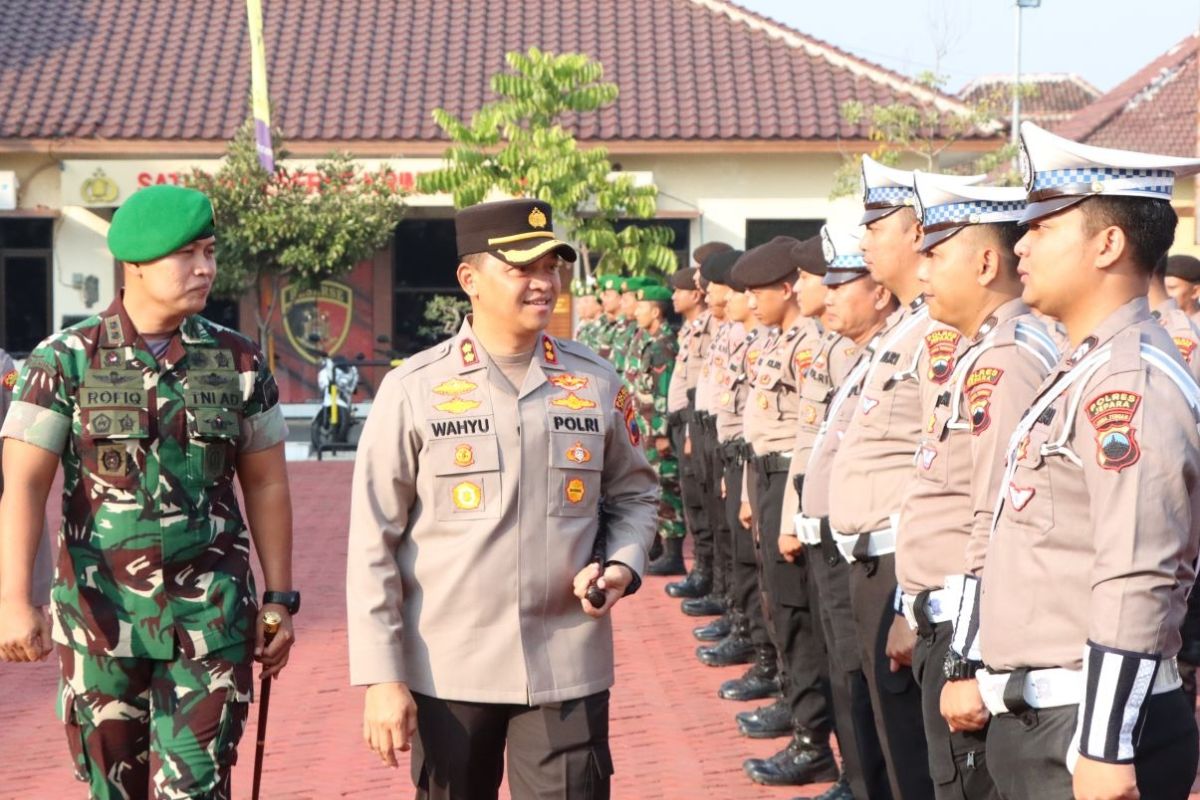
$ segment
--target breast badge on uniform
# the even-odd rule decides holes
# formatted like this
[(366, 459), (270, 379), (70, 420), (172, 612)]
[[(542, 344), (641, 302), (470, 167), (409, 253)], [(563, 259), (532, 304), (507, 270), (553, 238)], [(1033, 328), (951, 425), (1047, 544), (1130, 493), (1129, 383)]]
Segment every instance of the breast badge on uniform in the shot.
[(11, 392), (14, 388), (17, 382), (18, 374), (17, 370), (10, 370), (3, 375), (2, 384), (4, 389)]
[(990, 367), (981, 367), (971, 372), (964, 386), (969, 405), (972, 435), (978, 435), (987, 429), (990, 424), (990, 397), (1003, 373), (1002, 369)]
[(878, 405), (880, 401), (865, 395), (863, 395), (860, 402), (861, 409), (864, 415), (869, 414)]
[(1197, 346), (1197, 342), (1188, 337), (1177, 336), (1173, 338), (1175, 344), (1185, 361), (1189, 364), (1192, 362), (1192, 356)]
[(461, 395), (479, 388), (476, 384), (466, 380), (455, 378), (444, 382), (436, 386), (432, 390), (436, 395), (451, 396), (450, 400), (439, 403), (434, 406), (439, 411), (452, 414), (461, 414), (479, 407), (482, 402), (461, 397)]
[(1087, 404), (1086, 413), (1096, 431), (1097, 451), (1097, 461), (1101, 467), (1118, 472), (1135, 463), (1140, 457), (1140, 449), (1135, 438), (1135, 430), (1130, 423), (1141, 401), (1141, 395), (1132, 392), (1114, 391), (1105, 393), (1095, 398)]
[(551, 375), (547, 379), (551, 384), (561, 389), (568, 391), (577, 391), (587, 386), (589, 382), (588, 377), (569, 374), (563, 374), (561, 375)]
[(454, 453), (454, 460), (457, 467), (463, 468), (471, 466), (475, 463), (473, 452), (473, 448), (468, 444), (461, 444), (456, 446)]
[(925, 340), (927, 351), (930, 359), (927, 377), (933, 382), (939, 384), (944, 383), (949, 377), (953, 369), (954, 355), (961, 336), (957, 331), (947, 330), (936, 330), (926, 335)]
[(572, 411), (595, 408), (597, 404), (593, 401), (580, 397), (573, 392), (569, 392), (565, 397), (555, 398), (550, 401), (551, 405), (567, 408)]
[(928, 471), (932, 465), (937, 456), (937, 449), (922, 442), (917, 453), (917, 460), (923, 470)]
[(793, 358), (794, 369), (797, 376), (803, 376), (805, 372), (813, 363), (813, 352), (807, 349), (796, 352)]
[(104, 477), (124, 477), (126, 473), (126, 462), (127, 454), (123, 445), (100, 445), (97, 450), (97, 473)]
[(567, 483), (565, 487), (565, 496), (569, 503), (578, 504), (584, 500), (586, 493), (586, 488), (582, 479), (578, 478), (572, 478)]
[(463, 481), (454, 486), (452, 490), (452, 500), (457, 509), (467, 511), (478, 509), (482, 502), (483, 494), (481, 487), (469, 481)]
[(816, 422), (817, 413), (815, 408), (810, 405), (805, 405), (801, 413), (802, 418), (805, 423), (810, 425)]
[(591, 458), (591, 453), (580, 441), (576, 441), (573, 446), (566, 451), (566, 458), (573, 463), (580, 464), (590, 462)]
[(1020, 511), (1026, 507), (1037, 491), (1031, 487), (1025, 488), (1019, 487), (1014, 483), (1010, 482), (1008, 489), (1008, 495), (1014, 509)]

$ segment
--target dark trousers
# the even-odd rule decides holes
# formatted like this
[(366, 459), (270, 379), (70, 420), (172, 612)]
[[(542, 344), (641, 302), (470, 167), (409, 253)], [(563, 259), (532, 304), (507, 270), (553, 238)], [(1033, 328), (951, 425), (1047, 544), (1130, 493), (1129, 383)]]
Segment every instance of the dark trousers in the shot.
[(419, 800), (496, 800), (503, 775), (506, 748), (509, 784), (513, 798), (555, 798), (589, 800), (608, 800), (613, 769), (608, 740), (609, 691), (605, 691), (579, 699), (531, 707), (525, 706), (444, 700), (414, 693), (418, 714), (411, 769)]
[(805, 553), (801, 552), (793, 563), (788, 563), (778, 551), (783, 496), (787, 480), (786, 463), (781, 471), (767, 471), (761, 458), (752, 462), (755, 468), (752, 509), (759, 536), (761, 571), (769, 624), (780, 660), (784, 699), (790, 705), (796, 728), (827, 736), (833, 727), (829, 703), (828, 664), (822, 632), (819, 626), (819, 610), (815, 591), (810, 591)]
[(851, 597), (860, 653), (871, 696), (877, 730), (886, 760), (893, 794), (898, 800), (923, 800), (935, 795), (928, 769), (928, 754), (925, 742), (920, 690), (909, 667), (902, 667), (896, 672), (891, 672), (885, 650), (888, 632), (896, 616), (894, 609), (896, 582), (894, 555), (890, 554), (864, 561), (857, 561), (849, 565)]
[[(1031, 709), (1019, 714), (1000, 714), (991, 719), (987, 737), (988, 767), (1003, 800), (1069, 800), (1073, 798), (1072, 777), (1066, 766), (1066, 756), (1077, 725), (1078, 705), (1045, 709)], [(1139, 793), (1146, 800), (1187, 800), (1197, 769), (1198, 741), (1194, 710), (1188, 707), (1181, 690), (1148, 697), (1146, 715), (1140, 737), (1135, 733), (1136, 749), (1135, 768)]]
[(931, 626), (919, 636), (913, 655), (913, 673), (921, 688), (925, 732), (929, 756), (929, 767), (934, 786), (936, 800), (1000, 800), (985, 763), (986, 730), (952, 733), (940, 712), (940, 695), (945, 682), (942, 666), (953, 636), (953, 624), (947, 621)]
[[(704, 463), (698, 458), (697, 443), (699, 436), (699, 423), (684, 421), (691, 418), (691, 411), (677, 417), (669, 430), (674, 450), (679, 455), (680, 485), (686, 526), (693, 539), (694, 568), (701, 564), (706, 571), (712, 557), (711, 532), (704, 497)], [(691, 430), (692, 448), (690, 456), (684, 448), (687, 430)]]
[(727, 519), (725, 501), (721, 496), (721, 484), (723, 479), (726, 446), (720, 443), (714, 430), (711, 440), (707, 442), (706, 454), (708, 458), (708, 474), (713, 476), (711, 490), (706, 496), (706, 500), (713, 541), (713, 585), (712, 594), (726, 603), (727, 607), (732, 606), (732, 531)]
[(822, 521), (823, 544), (806, 548), (809, 578), (820, 597), (819, 616), (828, 654), (832, 705), (840, 751), (843, 759), (843, 772), (856, 798), (872, 800), (892, 800), (886, 765), (876, 729), (869, 688), (863, 670), (852, 613), (849, 583), (849, 567), (832, 542), (826, 521)]
[(742, 526), (739, 517), (742, 485), (745, 462), (739, 459), (732, 462), (725, 462), (724, 474), (727, 491), (725, 499), (725, 515), (732, 532), (732, 573), (731, 578), (734, 606), (744, 614), (749, 626), (751, 639), (757, 648), (769, 648), (773, 654), (774, 648), (765, 617), (759, 578), (757, 549), (752, 531)]

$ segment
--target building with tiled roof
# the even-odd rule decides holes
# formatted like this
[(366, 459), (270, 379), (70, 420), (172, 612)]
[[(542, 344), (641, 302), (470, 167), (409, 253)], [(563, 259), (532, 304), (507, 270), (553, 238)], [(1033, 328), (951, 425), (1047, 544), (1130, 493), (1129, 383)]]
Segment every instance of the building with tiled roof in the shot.
[[(1080, 76), (1070, 73), (1036, 73), (1020, 75), (1022, 90), (1020, 104), (1021, 117), (1046, 126), (1067, 118), (1074, 112), (1095, 100), (1101, 94), (1098, 89)], [(1013, 76), (1000, 74), (980, 77), (969, 82), (957, 95), (963, 102), (973, 105), (984, 103), (999, 107), (1002, 111), (1011, 105)]]
[[(544, 0), (538, 3), (426, 0), (264, 0), (264, 34), (273, 120), (296, 157), (315, 158), (336, 150), (348, 151), (368, 166), (386, 162), (407, 178), (437, 166), (447, 143), (430, 114), (438, 106), (464, 117), (490, 99), (489, 76), (505, 68), (504, 53), (513, 50), (579, 51), (600, 60), (621, 94), (613, 107), (570, 121), (581, 143), (606, 145), (614, 161), (659, 187), (659, 222), (673, 228), (680, 258), (705, 239), (752, 246), (778, 233), (813, 235), (827, 216), (833, 176), (844, 153), (870, 149), (866, 127), (843, 120), (839, 107), (851, 100), (868, 106), (898, 102), (936, 109), (947, 118), (965, 111), (961, 101), (725, 0)], [(103, 237), (115, 206), (143, 185), (172, 180), (193, 167), (212, 168), (249, 110), (249, 41), (244, 0), (7, 0), (0, 4), (0, 246), (0, 282), (19, 268), (29, 294), (0, 308), (0, 347), (24, 349), (47, 332), (105, 305), (117, 289), (119, 277)], [(424, 304), (435, 293), (455, 290), (452, 209), (444, 198), (415, 198), (390, 247), (346, 279), (353, 307), (331, 315), (354, 323), (338, 344), (342, 352), (371, 351), (375, 335), (388, 334), (402, 350), (415, 350)], [(293, 379), (303, 391), (316, 369), (287, 330), (277, 340), (285, 396)], [(1003, 135), (975, 130), (948, 155), (994, 148)], [(241, 319), (249, 324), (254, 307), (243, 305)]]
[(1200, 34), (1193, 33), (1111, 90), (1081, 109), (1054, 129), (1060, 135), (1098, 146), (1113, 147), (1182, 156), (1196, 156), (1198, 139), (1197, 116), (1200, 75), (1198, 64), (1200, 53)]

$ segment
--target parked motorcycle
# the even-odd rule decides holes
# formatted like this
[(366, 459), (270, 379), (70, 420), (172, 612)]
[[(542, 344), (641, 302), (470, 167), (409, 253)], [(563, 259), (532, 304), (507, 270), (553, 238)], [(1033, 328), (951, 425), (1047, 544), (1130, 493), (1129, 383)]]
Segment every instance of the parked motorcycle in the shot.
[(336, 449), (349, 444), (351, 430), (355, 422), (352, 397), (359, 384), (358, 368), (342, 355), (331, 356), (323, 351), (317, 351), (321, 358), (318, 376), (318, 386), (321, 392), (321, 405), (313, 419), (310, 430), (310, 438), (313, 451), (318, 454), (325, 449)]

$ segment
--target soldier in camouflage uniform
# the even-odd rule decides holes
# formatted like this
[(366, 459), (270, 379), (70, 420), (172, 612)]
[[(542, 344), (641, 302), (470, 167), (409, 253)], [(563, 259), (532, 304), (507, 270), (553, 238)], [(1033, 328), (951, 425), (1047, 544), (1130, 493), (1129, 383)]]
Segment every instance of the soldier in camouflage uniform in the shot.
[(639, 290), (634, 314), (639, 331), (638, 349), (631, 354), (630, 361), (636, 363), (638, 369), (632, 385), (644, 425), (644, 440), (648, 459), (658, 475), (661, 489), (658, 520), (658, 534), (663, 540), (682, 539), (685, 532), (677, 455), (673, 452), (668, 434), (667, 396), (677, 353), (677, 332), (667, 323), (667, 313), (673, 290), (663, 285), (651, 285)]
[[(244, 729), (252, 688), (252, 657), (264, 662), (264, 674), (276, 674), (286, 663), (299, 596), (291, 587), (291, 515), (283, 443), (286, 433), (276, 385), (258, 348), (248, 338), (199, 318), (215, 276), (213, 213), (207, 197), (193, 190), (163, 184), (138, 191), (116, 212), (108, 236), (110, 251), (124, 264), (125, 290), (105, 311), (46, 339), (25, 362), (3, 430), (8, 489), (0, 500), (0, 656), (11, 661), (15, 646), (40, 659), (50, 648), (33, 640), (36, 610), (29, 604), (30, 572), (50, 486), (59, 460), (63, 468), (63, 517), (57, 573), (51, 594), (52, 635), (62, 668), (60, 706), (79, 779), (89, 781), (93, 798), (228, 798), (237, 744)], [(243, 489), (248, 519), (265, 578), (264, 607), (281, 614), (279, 635), (265, 651), (250, 558), (250, 537), (235, 494), (234, 476)]]
[(575, 310), (579, 321), (573, 338), (577, 341), (594, 350), (597, 346), (597, 340), (602, 318), (602, 311), (597, 293), (597, 286), (594, 278), (587, 281), (577, 280), (572, 282), (571, 291), (575, 301)]
[(635, 317), (638, 290), (647, 284), (643, 277), (632, 276), (620, 279), (621, 298), (618, 319), (612, 334), (612, 350), (609, 357), (618, 375), (626, 378), (627, 359), (632, 349), (634, 339), (639, 331)]
[(623, 277), (614, 275), (604, 275), (597, 280), (600, 291), (599, 297), (602, 311), (596, 331), (594, 335), (596, 344), (593, 349), (601, 356), (607, 360), (612, 361), (613, 339), (618, 326), (621, 300), (620, 285)]

